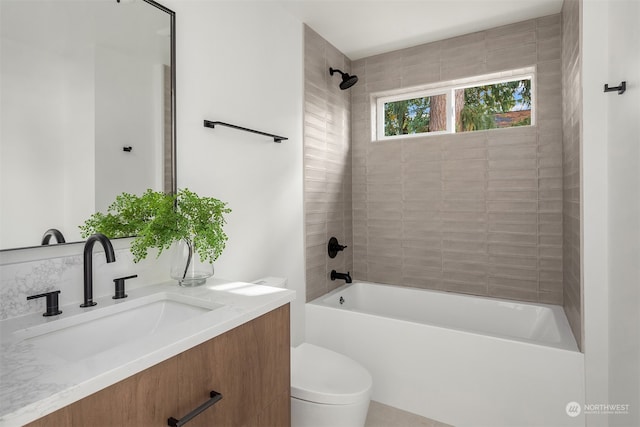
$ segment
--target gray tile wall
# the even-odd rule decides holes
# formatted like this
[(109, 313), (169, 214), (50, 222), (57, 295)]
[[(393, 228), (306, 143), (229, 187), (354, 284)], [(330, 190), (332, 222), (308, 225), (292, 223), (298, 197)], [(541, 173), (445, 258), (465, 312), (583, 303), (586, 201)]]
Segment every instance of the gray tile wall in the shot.
[[(521, 300), (560, 304), (563, 300), (563, 224), (561, 18), (558, 14), (354, 61), (351, 69), (361, 80), (351, 91), (353, 234), (353, 275), (358, 279), (404, 286), (412, 286)], [(524, 67), (537, 66), (537, 126), (448, 135), (420, 137), (381, 142), (371, 142), (370, 95), (376, 92)]]
[[(351, 134), (350, 123), (351, 107), (349, 91), (341, 91), (338, 86), (341, 81), (340, 74), (329, 75), (329, 67), (337, 68), (350, 73), (351, 61), (339, 51), (310, 28), (305, 25), (304, 40), (305, 51), (304, 132), (304, 185), (306, 264), (306, 296), (307, 302), (345, 283), (329, 280), (329, 272), (333, 269), (342, 272), (352, 271), (353, 260), (352, 253), (351, 165), (350, 142)], [(330, 259), (327, 254), (327, 242), (334, 235), (347, 249), (339, 253), (336, 258)]]
[(580, 233), (580, 159), (582, 102), (581, 67), (581, 56), (579, 38), (580, 33), (579, 26), (580, 2), (576, 0), (564, 0), (562, 14), (562, 65), (563, 87), (563, 249), (564, 292), (563, 306), (575, 337), (580, 345), (582, 340), (581, 312)]

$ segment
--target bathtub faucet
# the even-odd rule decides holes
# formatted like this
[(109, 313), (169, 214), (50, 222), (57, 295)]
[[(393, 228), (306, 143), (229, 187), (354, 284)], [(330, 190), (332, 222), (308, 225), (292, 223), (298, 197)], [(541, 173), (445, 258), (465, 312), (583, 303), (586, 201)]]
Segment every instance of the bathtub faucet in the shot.
[(337, 270), (333, 270), (331, 271), (331, 275), (330, 277), (332, 281), (337, 280), (335, 279), (345, 280), (346, 283), (352, 283), (352, 279), (349, 272), (345, 273), (339, 273), (335, 271)]

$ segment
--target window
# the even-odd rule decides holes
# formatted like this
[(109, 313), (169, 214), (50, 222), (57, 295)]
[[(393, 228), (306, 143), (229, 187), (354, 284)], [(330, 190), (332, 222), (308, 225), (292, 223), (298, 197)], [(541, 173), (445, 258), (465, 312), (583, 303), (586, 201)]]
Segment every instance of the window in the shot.
[[(532, 124), (532, 73), (524, 75), (507, 72), (501, 74), (501, 78), (486, 76), (441, 84), (437, 88), (394, 95), (376, 97), (377, 140), (437, 133), (454, 133), (520, 126), (528, 126)], [(512, 74), (505, 78), (504, 74)]]
[(531, 125), (531, 78), (526, 78), (499, 83), (479, 85), (461, 89), (455, 89), (455, 102), (456, 132), (462, 132), (528, 125)]
[(432, 105), (434, 111), (446, 111), (446, 95), (443, 94), (384, 102), (384, 136), (390, 136), (442, 131), (446, 130), (446, 112), (443, 117), (436, 115), (432, 117)]

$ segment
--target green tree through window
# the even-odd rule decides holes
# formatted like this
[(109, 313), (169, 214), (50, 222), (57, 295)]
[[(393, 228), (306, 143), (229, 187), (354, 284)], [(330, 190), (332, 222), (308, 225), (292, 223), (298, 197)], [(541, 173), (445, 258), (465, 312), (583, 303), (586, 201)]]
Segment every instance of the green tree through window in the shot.
[[(509, 82), (478, 86), (456, 90), (456, 104), (455, 109), (458, 114), (456, 122), (456, 132), (461, 132), (490, 129), (498, 127), (498, 123), (506, 123), (499, 127), (507, 127), (529, 125), (531, 116), (531, 79), (523, 79)], [(512, 114), (517, 111), (529, 112), (521, 115)], [(465, 96), (458, 96), (461, 90)]]
[(444, 99), (446, 95), (438, 95), (430, 97), (422, 97), (385, 103), (384, 105), (385, 123), (385, 136), (422, 133), (431, 132), (436, 129), (430, 129), (431, 122), (431, 112), (432, 100), (442, 97)]

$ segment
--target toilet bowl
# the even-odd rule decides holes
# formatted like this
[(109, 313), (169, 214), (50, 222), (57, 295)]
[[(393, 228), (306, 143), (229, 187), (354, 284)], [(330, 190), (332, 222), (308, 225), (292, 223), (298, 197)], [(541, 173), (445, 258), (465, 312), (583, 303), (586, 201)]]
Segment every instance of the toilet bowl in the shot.
[(353, 360), (343, 355), (327, 349), (307, 343), (291, 349), (291, 421), (293, 427), (336, 427), (340, 426), (349, 427), (362, 427), (365, 423), (371, 395), (372, 385), (372, 377), (366, 369)]
[[(364, 427), (372, 391), (372, 377), (366, 369), (351, 358), (328, 349), (307, 343), (291, 348), (291, 427)], [(286, 278), (267, 277), (253, 282), (258, 284), (277, 287), (286, 287)]]

